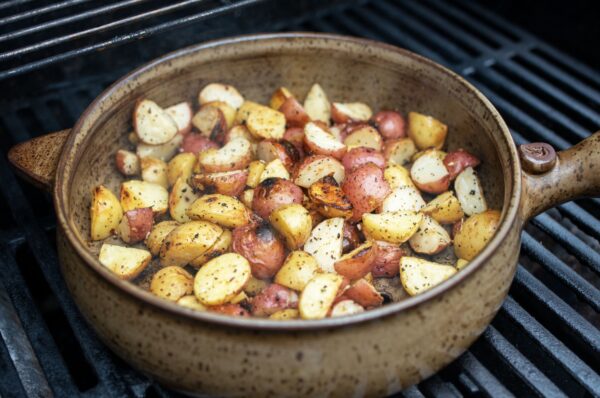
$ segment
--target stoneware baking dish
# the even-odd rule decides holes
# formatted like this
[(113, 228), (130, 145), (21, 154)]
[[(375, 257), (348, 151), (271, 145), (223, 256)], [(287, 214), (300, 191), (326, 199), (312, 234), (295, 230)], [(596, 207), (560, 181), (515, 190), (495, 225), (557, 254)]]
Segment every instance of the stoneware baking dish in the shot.
[[(166, 55), (126, 75), (105, 91), (90, 105), (72, 129), (37, 138), (14, 147), (8, 157), (26, 178), (53, 192), (58, 223), (57, 234), (62, 273), (78, 307), (103, 341), (125, 361), (173, 389), (196, 395), (240, 396), (380, 396), (393, 393), (429, 376), (459, 356), (485, 329), (505, 299), (514, 274), (519, 253), (521, 228), (528, 219), (553, 206), (578, 197), (600, 195), (600, 131), (569, 150), (557, 153), (547, 144), (531, 144), (517, 149), (503, 120), (487, 99), (465, 80), (436, 63), (396, 47), (361, 39), (323, 34), (291, 33), (236, 37), (204, 43)], [(353, 316), (312, 321), (276, 321), (252, 318), (235, 318), (209, 312), (197, 312), (163, 300), (130, 283), (118, 279), (97, 260), (98, 247), (89, 240), (89, 205), (92, 188), (101, 183), (117, 192), (121, 178), (113, 164), (115, 150), (126, 145), (132, 111), (137, 98), (144, 96), (166, 104), (195, 99), (200, 89), (210, 81), (235, 85), (246, 97), (266, 103), (273, 88), (285, 85), (302, 97), (315, 81), (323, 85), (331, 96), (343, 102), (359, 95), (362, 101), (384, 108), (415, 111), (436, 116), (450, 127), (448, 149), (463, 147), (484, 160), (479, 174), (491, 207), (502, 209), (501, 226), (486, 248), (456, 276), (420, 295)]]

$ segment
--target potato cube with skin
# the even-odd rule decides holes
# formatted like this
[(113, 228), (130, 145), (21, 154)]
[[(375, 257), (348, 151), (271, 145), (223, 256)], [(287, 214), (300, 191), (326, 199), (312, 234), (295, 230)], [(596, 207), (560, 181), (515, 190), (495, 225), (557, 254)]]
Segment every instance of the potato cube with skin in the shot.
[(323, 273), (317, 275), (311, 279), (305, 287), (301, 294), (299, 302), (299, 310), (300, 316), (304, 319), (321, 319), (326, 317), (336, 297), (344, 279), (343, 277), (334, 273)]
[(178, 226), (169, 233), (163, 241), (160, 251), (160, 261), (163, 266), (169, 266), (174, 265), (179, 266), (183, 266), (189, 263), (210, 249), (223, 233), (223, 229), (216, 225), (205, 221), (193, 221)]
[(372, 116), (372, 111), (368, 105), (359, 102), (349, 103), (342, 103), (334, 102), (331, 107), (331, 117), (335, 123), (362, 122), (368, 121)]
[(295, 250), (303, 246), (310, 235), (312, 226), (312, 220), (310, 214), (302, 205), (293, 203), (279, 207), (271, 213), (269, 219), (274, 228), (284, 237), (288, 249)]
[(412, 249), (417, 253), (430, 255), (437, 254), (450, 245), (451, 239), (447, 231), (436, 221), (432, 217), (425, 215), (417, 232), (409, 239), (409, 243)]
[(157, 184), (136, 180), (122, 182), (120, 193), (120, 201), (123, 211), (127, 211), (138, 208), (151, 207), (155, 214), (162, 214), (166, 212), (168, 208), (168, 201), (169, 195), (167, 190), (162, 186)]
[(455, 192), (461, 207), (465, 214), (472, 215), (483, 212), (487, 210), (487, 204), (480, 181), (476, 173), (472, 167), (468, 167), (458, 174), (454, 183)]
[(212, 83), (205, 86), (199, 93), (198, 100), (201, 105), (215, 101), (221, 101), (226, 103), (233, 108), (236, 109), (240, 108), (244, 102), (244, 98), (234, 86), (219, 83)]
[(245, 191), (240, 195), (240, 199), (243, 204), (247, 207), (252, 208), (253, 201), (254, 195), (254, 189), (249, 189)]
[(464, 259), (458, 258), (460, 259), (457, 259), (455, 266), (458, 271), (462, 270), (464, 268), (468, 265), (469, 261), (468, 261)]
[(94, 188), (92, 202), (90, 208), (90, 215), (91, 219), (90, 230), (92, 240), (101, 240), (106, 238), (115, 232), (120, 222), (123, 215), (123, 210), (119, 201), (113, 193), (107, 188), (101, 185)]
[(155, 145), (165, 144), (173, 138), (178, 132), (178, 126), (171, 116), (162, 108), (154, 102), (146, 99), (138, 102), (135, 107), (133, 118), (135, 132), (140, 140), (146, 144)]
[(209, 105), (217, 108), (221, 111), (226, 122), (227, 129), (231, 129), (234, 124), (237, 110), (227, 103), (223, 101), (214, 101), (204, 104)]
[(195, 200), (186, 213), (192, 220), (202, 220), (209, 221), (228, 228), (233, 228), (245, 225), (250, 221), (250, 213), (243, 203), (236, 198), (220, 194), (214, 194), (210, 195), (205, 195)]
[(383, 143), (382, 139), (380, 135), (376, 129), (369, 125), (364, 125), (364, 126), (354, 130), (344, 139), (344, 143), (349, 150), (353, 148), (362, 147), (371, 148), (377, 151), (381, 151), (383, 147)]
[(191, 219), (186, 212), (191, 208), (192, 204), (200, 197), (194, 191), (192, 187), (188, 184), (183, 177), (180, 177), (173, 186), (169, 196), (169, 211), (172, 218), (177, 221), (182, 223), (191, 221)]
[(128, 280), (135, 278), (137, 276), (146, 268), (150, 261), (152, 256), (148, 251), (140, 249), (120, 246), (104, 243), (100, 249), (99, 258), (100, 263), (121, 279)]
[(274, 139), (278, 140), (282, 138), (285, 132), (286, 123), (285, 114), (262, 105), (259, 107), (255, 107), (248, 116), (246, 121), (246, 125), (251, 134), (256, 138), (261, 139)]
[(205, 104), (200, 109), (192, 118), (192, 125), (199, 131), (201, 135), (215, 142), (220, 143), (224, 142), (227, 129), (227, 122), (223, 113), (219, 108), (210, 104)]
[(420, 258), (406, 256), (401, 258), (400, 263), (400, 278), (403, 288), (412, 296), (422, 293), (436, 286), (444, 281), (453, 275), (458, 271), (453, 266), (445, 265), (425, 260)]
[(196, 156), (192, 153), (180, 153), (174, 157), (170, 160), (167, 166), (167, 177), (169, 186), (173, 186), (179, 177), (183, 177), (184, 181), (188, 181), (192, 174), (195, 165), (197, 160)]
[(248, 175), (246, 183), (247, 187), (255, 188), (261, 181), (261, 176), (265, 169), (266, 163), (260, 160), (256, 160), (251, 162), (248, 167)]
[(308, 196), (319, 212), (321, 214), (325, 217), (337, 217), (350, 218), (353, 213), (353, 209), (352, 205), (333, 177), (327, 176), (311, 185), (308, 191)]
[(158, 255), (161, 247), (164, 240), (170, 232), (176, 228), (180, 224), (178, 222), (169, 220), (170, 221), (163, 221), (155, 225), (150, 232), (145, 241), (145, 243), (153, 256)]
[(152, 278), (150, 286), (150, 291), (157, 296), (170, 301), (177, 301), (183, 297), (192, 294), (194, 277), (183, 268), (176, 266), (168, 266), (158, 271)]
[(395, 189), (384, 199), (381, 208), (381, 212), (410, 211), (420, 211), (426, 204), (418, 190), (412, 186), (403, 186)]
[(322, 155), (331, 156), (340, 160), (343, 157), (347, 150), (346, 146), (340, 142), (330, 133), (316, 123), (308, 122), (304, 128), (304, 143), (313, 153)]
[(421, 150), (429, 148), (441, 149), (444, 145), (448, 129), (448, 127), (433, 117), (415, 112), (409, 112), (408, 119), (408, 135), (415, 143), (417, 147)]
[(299, 187), (308, 188), (314, 183), (322, 179), (322, 178), (330, 175), (340, 184), (345, 180), (345, 170), (342, 164), (336, 159), (329, 156), (317, 155), (313, 155), (306, 158), (297, 166), (294, 177), (294, 181)]
[(152, 229), (154, 218), (153, 213), (151, 208), (141, 208), (130, 210), (124, 213), (118, 228), (118, 232), (121, 239), (125, 242), (131, 244), (139, 242), (145, 239)]
[(499, 225), (501, 214), (498, 210), (488, 210), (481, 213), (474, 214), (464, 221), (454, 236), (454, 250), (457, 257), (470, 261), (485, 248), (487, 244), (493, 237)]
[(250, 265), (244, 257), (236, 253), (228, 253), (213, 259), (204, 265), (196, 274), (194, 282), (194, 293), (197, 298), (202, 304), (213, 306), (227, 303), (239, 294), (252, 275)]
[(188, 102), (182, 102), (175, 105), (169, 107), (164, 110), (172, 117), (175, 122), (178, 128), (178, 133), (184, 135), (190, 132), (192, 127), (191, 121), (192, 117), (192, 105)]
[(143, 181), (156, 184), (168, 189), (168, 181), (167, 164), (163, 161), (159, 159), (151, 157), (145, 157), (140, 160), (141, 170), (141, 174)]
[(372, 213), (363, 214), (362, 218), (363, 224), (362, 223), (363, 231), (368, 238), (375, 240), (380, 240), (392, 243), (399, 244), (405, 242), (409, 239), (416, 233), (420, 226), (423, 218), (423, 214), (412, 211), (399, 211), (391, 213), (371, 214)]
[(134, 153), (123, 149), (119, 149), (116, 153), (115, 163), (117, 168), (122, 175), (129, 176), (136, 175), (140, 173), (140, 162), (138, 156)]
[(344, 219), (339, 217), (324, 220), (314, 228), (304, 246), (304, 250), (313, 256), (322, 271), (327, 272), (335, 272), (334, 263), (342, 257)]
[(259, 183), (266, 180), (270, 178), (275, 178), (275, 177), (284, 179), (288, 180), (291, 176), (280, 159), (274, 159), (266, 165), (263, 171), (259, 180)]
[(281, 285), (297, 291), (302, 291), (306, 285), (319, 271), (319, 266), (314, 258), (309, 254), (303, 251), (293, 251), (287, 257), (283, 265), (277, 273), (274, 280), (277, 283)]
[(410, 175), (415, 185), (422, 191), (430, 193), (437, 194), (447, 191), (450, 183), (450, 178), (449, 173), (443, 162), (445, 153), (437, 150), (427, 150), (413, 162), (410, 172)]
[(438, 222), (444, 224), (452, 224), (462, 219), (464, 215), (460, 202), (450, 190), (439, 195), (421, 209), (422, 212), (430, 216)]
[(251, 143), (247, 140), (243, 138), (237, 138), (230, 141), (222, 147), (218, 149), (212, 148), (199, 153), (198, 160), (199, 164), (205, 172), (209, 173), (220, 172), (235, 170), (240, 170), (246, 168), (252, 160), (253, 157)]
[(314, 84), (309, 91), (304, 102), (304, 109), (312, 121), (321, 121), (327, 124), (329, 124), (331, 116), (331, 106), (326, 94), (319, 84)]

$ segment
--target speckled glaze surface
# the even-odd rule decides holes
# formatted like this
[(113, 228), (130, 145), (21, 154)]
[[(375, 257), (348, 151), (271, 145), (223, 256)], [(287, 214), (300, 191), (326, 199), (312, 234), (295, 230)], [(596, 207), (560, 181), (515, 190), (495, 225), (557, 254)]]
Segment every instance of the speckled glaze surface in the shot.
[[(302, 34), (248, 36), (207, 43), (176, 52), (134, 71), (103, 93), (80, 118), (61, 152), (54, 193), (59, 224), (58, 245), (63, 274), (80, 310), (105, 343), (127, 362), (172, 388), (196, 395), (238, 396), (380, 396), (396, 392), (428, 376), (458, 357), (483, 331), (502, 304), (514, 275), (520, 246), (520, 231), (524, 220), (557, 203), (582, 195), (598, 195), (600, 188), (600, 137), (598, 133), (572, 150), (558, 154), (558, 161), (548, 173), (533, 176), (521, 172), (517, 150), (503, 121), (491, 104), (475, 89), (453, 73), (421, 57), (387, 45), (348, 37)], [(165, 104), (194, 99), (202, 86), (214, 80), (235, 85), (246, 98), (266, 102), (274, 87), (285, 85), (302, 98), (313, 82), (319, 82), (331, 97), (341, 101), (358, 99), (381, 108), (412, 110), (434, 115), (449, 125), (449, 149), (464, 147), (484, 160), (480, 175), (491, 207), (502, 209), (502, 223), (495, 237), (479, 256), (453, 278), (419, 296), (353, 316), (315, 321), (278, 321), (232, 318), (212, 313), (197, 312), (169, 303), (111, 275), (96, 259), (97, 246), (88, 240), (89, 222), (88, 210), (91, 188), (101, 183), (115, 190), (121, 180), (113, 164), (114, 151), (125, 144), (134, 102), (143, 95)], [(24, 156), (12, 160), (26, 175), (31, 168)], [(48, 153), (59, 153), (60, 144), (48, 145)], [(34, 180), (39, 171), (29, 173)], [(571, 172), (575, 178), (565, 178)]]

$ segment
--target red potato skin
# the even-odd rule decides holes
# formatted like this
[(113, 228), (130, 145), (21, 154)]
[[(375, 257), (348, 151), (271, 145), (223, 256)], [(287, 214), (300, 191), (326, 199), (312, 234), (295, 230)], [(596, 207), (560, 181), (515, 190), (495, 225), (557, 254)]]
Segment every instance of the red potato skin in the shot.
[(447, 191), (449, 187), (451, 180), (449, 175), (445, 175), (442, 179), (428, 183), (423, 184), (417, 181), (413, 181), (417, 188), (422, 191), (433, 194), (440, 194)]
[(204, 190), (209, 190), (210, 192), (237, 197), (242, 193), (245, 187), (248, 176), (248, 170), (240, 170), (234, 174), (215, 177), (210, 174), (206, 175), (197, 175), (193, 176), (192, 185), (198, 187), (202, 186)]
[(280, 178), (275, 177), (269, 178), (263, 181), (255, 188), (253, 197), (252, 206), (253, 211), (263, 219), (267, 219), (274, 210), (284, 205), (296, 203), (301, 205), (303, 201), (303, 193), (302, 189), (290, 181)]
[(459, 233), (462, 228), (462, 226), (464, 219), (461, 219), (453, 224), (451, 232), (452, 239), (453, 238)]
[(121, 174), (128, 176), (137, 174), (127, 168), (126, 165), (129, 162), (137, 162), (138, 166), (137, 167), (139, 173), (139, 161), (136, 154), (132, 152), (120, 149), (116, 152), (115, 159), (115, 163), (117, 168)]
[(279, 111), (284, 114), (288, 127), (305, 127), (303, 126), (311, 120), (301, 104), (293, 97), (288, 97), (279, 108)]
[(372, 117), (372, 122), (374, 126), (385, 139), (396, 139), (406, 137), (406, 123), (404, 117), (396, 111), (381, 111)]
[(337, 273), (351, 280), (356, 280), (362, 278), (370, 272), (375, 259), (376, 251), (372, 246), (358, 253), (352, 258), (339, 261), (334, 264), (334, 267)]
[(192, 153), (196, 155), (200, 152), (209, 149), (213, 148), (218, 149), (219, 145), (216, 143), (198, 133), (192, 133), (194, 132), (184, 135), (184, 137), (180, 148), (180, 152), (187, 152)]
[(152, 228), (154, 219), (153, 216), (153, 212), (151, 206), (146, 208), (139, 208), (130, 210), (124, 213), (125, 222), (127, 223), (129, 231), (129, 240), (125, 243), (136, 243), (144, 240), (150, 232)]
[(383, 298), (372, 285), (363, 279), (359, 279), (358, 281), (354, 283), (351, 287), (346, 290), (344, 294), (348, 298), (354, 301), (365, 308), (369, 308), (378, 307), (383, 304)]
[(406, 253), (397, 245), (381, 241), (376, 241), (374, 244), (375, 257), (372, 269), (371, 270), (373, 277), (396, 277), (399, 273), (399, 266), (400, 258)]
[[(347, 150), (345, 146), (336, 150), (332, 150), (321, 147), (307, 138), (306, 134), (304, 137), (304, 146), (308, 151), (308, 152), (313, 154), (320, 155), (330, 156), (340, 160), (342, 159)], [(329, 132), (329, 129), (327, 127), (323, 127), (320, 123), (319, 125), (325, 132)]]
[(298, 304), (298, 294), (292, 290), (277, 284), (273, 283), (263, 290), (252, 299), (251, 304), (251, 309), (252, 315), (262, 317), (268, 316), (278, 311), (290, 308), (297, 308)]
[(257, 147), (257, 153), (259, 158), (267, 163), (275, 159), (280, 159), (288, 171), (289, 172), (293, 171), (295, 165), (300, 159), (300, 154), (298, 150), (291, 142), (284, 140), (278, 141), (270, 139), (267, 139), (260, 142)]
[(360, 220), (362, 214), (370, 212), (378, 208), (386, 197), (390, 192), (390, 186), (384, 178), (383, 170), (372, 163), (368, 163), (356, 168), (347, 175), (342, 185), (342, 189), (352, 204), (354, 209), (354, 213), (350, 220), (355, 221)]
[(362, 240), (360, 232), (356, 226), (346, 221), (344, 222), (343, 235), (343, 246), (342, 253), (345, 254), (353, 250), (360, 245)]
[(284, 243), (277, 236), (269, 224), (264, 222), (239, 227), (233, 230), (232, 243), (233, 251), (245, 257), (250, 263), (253, 276), (259, 279), (267, 279), (273, 277), (282, 266), (287, 254)]
[(472, 167), (474, 168), (480, 164), (480, 160), (474, 155), (461, 148), (456, 151), (450, 152), (445, 156), (443, 162), (447, 169), (449, 173), (450, 180), (454, 180), (458, 174), (468, 167)]
[(357, 147), (350, 150), (346, 153), (342, 159), (342, 163), (346, 171), (349, 172), (356, 168), (361, 166), (367, 163), (371, 163), (375, 164), (378, 168), (385, 168), (385, 160), (384, 155), (372, 148), (361, 147)]
[(245, 317), (250, 317), (250, 313), (244, 308), (241, 305), (228, 303), (229, 304), (224, 304), (210, 307), (210, 311), (219, 313), (232, 316)]

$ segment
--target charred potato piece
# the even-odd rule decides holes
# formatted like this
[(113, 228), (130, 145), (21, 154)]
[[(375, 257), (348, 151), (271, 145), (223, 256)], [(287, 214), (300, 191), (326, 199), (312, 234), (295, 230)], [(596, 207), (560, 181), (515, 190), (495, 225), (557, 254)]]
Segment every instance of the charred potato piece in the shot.
[(362, 122), (368, 121), (372, 115), (372, 111), (368, 105), (359, 102), (351, 103), (340, 103), (334, 102), (331, 106), (331, 117), (335, 123)]
[(101, 240), (107, 238), (115, 232), (123, 216), (123, 210), (121, 204), (114, 194), (107, 188), (102, 185), (98, 185), (93, 191), (92, 202), (90, 208), (90, 215), (91, 219), (90, 230), (92, 240)]
[(302, 291), (306, 285), (319, 271), (319, 267), (315, 259), (309, 254), (303, 251), (294, 251), (289, 254), (284, 263), (275, 276), (274, 282), (297, 291)]
[(209, 173), (245, 169), (252, 160), (252, 150), (250, 142), (242, 138), (237, 138), (232, 140), (219, 149), (208, 149), (199, 153), (199, 163), (205, 172)]
[(415, 112), (410, 112), (408, 116), (408, 135), (415, 143), (417, 147), (421, 150), (429, 148), (441, 149), (444, 145), (448, 129), (448, 127), (433, 117)]
[(126, 243), (131, 244), (139, 242), (145, 239), (150, 232), (151, 231), (154, 219), (153, 213), (151, 208), (141, 208), (130, 210), (124, 213), (118, 228), (119, 237)]
[(154, 102), (150, 100), (145, 99), (138, 102), (134, 108), (133, 121), (135, 131), (139, 139), (146, 144), (155, 145), (165, 144), (173, 138), (177, 134), (179, 129), (176, 123), (170, 115), (162, 108)]
[(331, 106), (325, 92), (319, 84), (314, 84), (311, 88), (306, 96), (304, 103), (304, 108), (311, 120), (317, 120), (328, 124), (331, 117)]
[(380, 111), (372, 117), (372, 122), (384, 139), (399, 139), (406, 136), (406, 125), (404, 117), (396, 111)]
[(140, 160), (141, 172), (142, 180), (146, 182), (153, 183), (161, 186), (165, 188), (168, 188), (167, 164), (163, 161), (159, 159), (151, 157), (145, 157)]
[(234, 86), (218, 83), (211, 83), (204, 87), (199, 93), (198, 100), (201, 105), (215, 101), (219, 101), (224, 102), (233, 108), (236, 109), (240, 108), (244, 102), (244, 98)]
[(218, 108), (222, 113), (226, 122), (226, 129), (228, 130), (232, 128), (234, 124), (236, 115), (238, 110), (234, 108), (227, 103), (223, 101), (212, 101), (203, 105), (209, 105)]
[(343, 165), (333, 157), (320, 155), (314, 155), (304, 159), (297, 167), (294, 176), (294, 181), (299, 187), (308, 188), (314, 183), (327, 176), (332, 176), (338, 183), (338, 184), (343, 182), (345, 177), (345, 171)]
[(279, 109), (288, 98), (293, 97), (293, 95), (288, 88), (282, 86), (275, 90), (272, 95), (269, 104), (270, 107), (275, 110), (279, 110)]
[(383, 170), (372, 163), (368, 163), (352, 170), (342, 184), (342, 189), (347, 198), (352, 204), (354, 211), (352, 218), (355, 221), (359, 220), (362, 214), (370, 212), (378, 208), (391, 191), (388, 183), (384, 178)]
[(252, 208), (258, 215), (264, 219), (268, 219), (272, 212), (282, 206), (292, 204), (301, 204), (303, 199), (303, 193), (301, 189), (291, 181), (275, 177), (266, 179), (261, 182), (256, 187), (254, 191), (252, 203)]
[(308, 282), (301, 294), (298, 307), (299, 307), (300, 316), (304, 319), (321, 319), (327, 316), (336, 297), (339, 289), (343, 281), (343, 277), (333, 273), (322, 273), (315, 276)]
[(157, 184), (136, 180), (122, 182), (120, 192), (120, 201), (123, 211), (128, 211), (133, 209), (151, 207), (155, 214), (162, 214), (166, 212), (168, 208), (168, 203), (169, 195), (167, 190), (162, 186)]
[(194, 191), (192, 187), (188, 184), (184, 178), (180, 177), (173, 186), (169, 196), (169, 211), (172, 218), (177, 221), (183, 223), (191, 220), (187, 213), (193, 203), (200, 197)]
[(400, 259), (400, 278), (402, 285), (408, 294), (412, 296), (422, 293), (432, 288), (441, 283), (456, 273), (456, 269), (452, 266), (445, 265), (429, 261), (420, 258), (407, 256)]
[(262, 140), (257, 146), (257, 155), (258, 159), (266, 163), (268, 163), (278, 158), (283, 164), (288, 172), (291, 172), (300, 158), (299, 152), (293, 144), (285, 140), (276, 141), (274, 140)]
[(170, 232), (176, 228), (180, 224), (175, 221), (162, 221), (154, 226), (147, 237), (145, 243), (152, 255), (158, 255), (164, 240)]
[(487, 204), (480, 181), (476, 173), (472, 167), (466, 167), (456, 178), (454, 184), (455, 192), (461, 207), (465, 214), (472, 215), (483, 212), (487, 210)]
[(150, 291), (157, 296), (170, 301), (177, 301), (183, 297), (192, 294), (193, 288), (194, 277), (183, 268), (176, 266), (168, 266), (158, 271), (152, 278), (150, 286)]
[(412, 186), (403, 186), (394, 189), (383, 201), (381, 207), (381, 212), (410, 211), (420, 211), (426, 204), (418, 190)]
[(138, 175), (140, 172), (140, 162), (138, 156), (134, 153), (123, 149), (119, 149), (116, 153), (115, 159), (115, 163), (117, 168), (122, 175), (129, 176)]
[(400, 187), (411, 187), (415, 189), (417, 188), (412, 181), (410, 176), (410, 172), (404, 167), (400, 165), (395, 164), (391, 164), (386, 167), (384, 171), (384, 177), (390, 186), (391, 189), (393, 190)]
[(465, 220), (459, 230), (454, 237), (454, 250), (457, 257), (470, 261), (480, 252), (481, 252), (494, 235), (500, 223), (500, 212), (496, 210), (488, 210), (481, 213), (474, 214)]
[(430, 216), (438, 222), (444, 224), (452, 224), (462, 219), (464, 215), (460, 202), (450, 190), (439, 195), (421, 209), (422, 212)]
[(193, 169), (197, 159), (193, 153), (180, 153), (174, 157), (170, 160), (167, 166), (167, 178), (169, 186), (173, 186), (179, 177), (181, 177), (187, 182), (190, 178), (192, 174)]
[(336, 139), (333, 135), (317, 124), (309, 121), (304, 128), (304, 143), (309, 150), (313, 153), (319, 155), (331, 156), (337, 159), (341, 159), (345, 154), (347, 149), (345, 145)]
[(343, 233), (343, 245), (342, 252), (343, 254), (347, 253), (351, 251), (360, 245), (361, 241), (361, 234), (356, 226), (346, 221), (344, 224)]
[(223, 230), (223, 232), (214, 244), (205, 252), (190, 262), (190, 266), (191, 265), (198, 268), (213, 258), (217, 257), (229, 251), (232, 241), (232, 232), (228, 230)]
[(221, 235), (223, 231), (220, 227), (209, 222), (201, 221), (193, 221), (178, 226), (171, 231), (163, 241), (160, 251), (160, 261), (163, 266), (172, 266), (170, 265), (183, 266), (188, 264), (211, 248)]
[(313, 256), (322, 271), (327, 272), (334, 272), (334, 264), (342, 255), (344, 219), (339, 217), (324, 220), (314, 228), (304, 246), (304, 250)]
[(450, 183), (450, 176), (443, 162), (445, 154), (443, 152), (436, 150), (428, 150), (423, 153), (413, 164), (410, 171), (411, 178), (416, 186), (422, 191), (434, 194), (438, 194), (447, 191)]
[(399, 212), (374, 214), (367, 213), (362, 215), (363, 226), (363, 230), (366, 236), (371, 239), (385, 241), (390, 243), (399, 244), (404, 242), (411, 238), (416, 233), (419, 228), (423, 218), (421, 213), (410, 211), (397, 211)]
[(260, 182), (270, 178), (274, 178), (289, 179), (290, 175), (282, 161), (279, 159), (275, 159), (265, 165), (265, 168), (260, 178)]
[(425, 215), (417, 232), (409, 239), (409, 243), (412, 249), (417, 253), (430, 255), (437, 254), (450, 245), (451, 239), (448, 233), (439, 223), (429, 216)]
[(150, 252), (141, 249), (125, 247), (104, 243), (100, 249), (99, 258), (100, 263), (115, 274), (119, 279), (129, 280), (134, 278), (140, 274), (147, 266), (151, 260), (151, 256)]
[(285, 240), (288, 249), (295, 250), (303, 246), (310, 235), (312, 227), (312, 220), (309, 213), (301, 204), (294, 203), (279, 207), (273, 211), (269, 217), (269, 220), (273, 226)]
[(280, 311), (297, 308), (298, 304), (298, 296), (296, 292), (280, 285), (273, 283), (256, 295), (251, 302), (251, 313), (255, 316), (263, 317), (268, 316)]
[(246, 259), (237, 253), (227, 253), (213, 259), (200, 268), (195, 277), (193, 290), (196, 297), (202, 304), (212, 306), (224, 304), (229, 302), (241, 292), (251, 275), (251, 270), (250, 265)]
[(366, 242), (352, 251), (342, 256), (334, 265), (335, 271), (339, 274), (351, 280), (357, 280), (367, 275), (372, 269), (376, 256), (376, 252), (372, 242)]
[(352, 215), (352, 205), (345, 195), (343, 191), (338, 185), (334, 178), (330, 176), (327, 176), (311, 185), (308, 191), (308, 195), (311, 201), (316, 205), (317, 209), (323, 216), (328, 218), (337, 217), (350, 218)]
[(191, 207), (188, 209), (187, 214), (192, 220), (204, 220), (229, 228), (235, 228), (247, 224), (250, 220), (250, 215), (247, 208), (236, 198), (220, 194), (203, 195), (192, 203)]
[(349, 172), (356, 168), (368, 163), (373, 163), (378, 167), (383, 169), (385, 166), (385, 159), (383, 155), (379, 152), (372, 148), (361, 147), (357, 147), (350, 150), (346, 153), (342, 159), (342, 163), (347, 172)]
[(268, 223), (264, 222), (257, 225), (252, 224), (237, 228), (233, 232), (233, 241), (232, 245), (233, 251), (242, 255), (250, 262), (253, 276), (259, 279), (265, 279), (273, 277), (280, 269), (286, 257), (286, 252), (284, 244), (278, 237)]
[(205, 137), (210, 139), (210, 140), (220, 144), (224, 143), (227, 130), (227, 122), (223, 113), (219, 108), (210, 104), (204, 104), (194, 116), (192, 120), (192, 123), (197, 130)]

